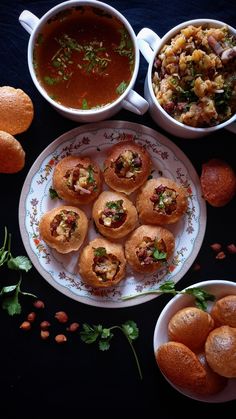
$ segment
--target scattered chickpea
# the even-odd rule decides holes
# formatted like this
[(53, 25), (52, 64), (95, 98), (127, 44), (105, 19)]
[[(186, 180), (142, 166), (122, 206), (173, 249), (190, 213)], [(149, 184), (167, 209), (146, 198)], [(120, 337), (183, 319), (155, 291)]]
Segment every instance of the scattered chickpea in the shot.
[(59, 344), (65, 343), (67, 340), (66, 336), (63, 334), (59, 334), (55, 336), (55, 341)]
[(80, 326), (79, 323), (75, 322), (74, 322), (70, 324), (69, 327), (68, 326), (66, 330), (70, 332), (74, 332), (78, 330), (79, 326)]
[(230, 254), (236, 254), (236, 245), (232, 243), (232, 244), (227, 245), (227, 249)]
[(20, 326), (20, 327), (22, 330), (26, 330), (26, 331), (31, 329), (31, 323), (28, 321), (23, 321), (23, 322)]
[(68, 316), (64, 311), (60, 311), (55, 314), (55, 318), (61, 323), (66, 323), (68, 320)]
[(226, 258), (226, 254), (222, 251), (221, 250), (218, 254), (217, 252), (216, 259), (222, 260)]
[(49, 331), (47, 330), (41, 330), (40, 334), (42, 339), (45, 340), (49, 338)]
[(222, 248), (222, 245), (218, 243), (212, 243), (214, 244), (210, 245), (211, 249), (215, 252), (220, 252)]
[(40, 300), (35, 300), (33, 304), (35, 308), (40, 309), (46, 308), (45, 307), (45, 306), (44, 302)]
[(45, 330), (44, 331), (48, 329), (49, 328), (51, 324), (47, 321), (42, 321), (40, 324), (40, 326), (41, 330)]
[(34, 312), (32, 312), (28, 314), (27, 319), (30, 323), (34, 322), (36, 317), (36, 313)]
[(195, 263), (193, 267), (194, 272), (195, 271), (199, 271), (201, 268), (200, 264), (199, 263)]

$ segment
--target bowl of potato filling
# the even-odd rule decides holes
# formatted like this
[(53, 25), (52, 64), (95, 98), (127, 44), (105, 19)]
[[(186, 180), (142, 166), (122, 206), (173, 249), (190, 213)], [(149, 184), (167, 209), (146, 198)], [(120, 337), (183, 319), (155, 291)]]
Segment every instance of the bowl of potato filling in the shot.
[(145, 97), (149, 103), (149, 110), (155, 122), (164, 129), (174, 135), (185, 138), (195, 138), (204, 136), (222, 128), (227, 128), (231, 130), (236, 127), (235, 123), (236, 119), (236, 30), (232, 27), (223, 22), (210, 19), (197, 19), (182, 23), (169, 31), (162, 39), (154, 32), (148, 28), (143, 28), (138, 35), (139, 48), (148, 62), (149, 66), (145, 82)]

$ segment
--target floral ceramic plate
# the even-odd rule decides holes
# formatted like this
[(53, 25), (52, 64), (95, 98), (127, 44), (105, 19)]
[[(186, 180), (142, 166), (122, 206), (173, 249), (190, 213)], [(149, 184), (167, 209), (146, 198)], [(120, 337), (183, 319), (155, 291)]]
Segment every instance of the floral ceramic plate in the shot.
[[(32, 262), (41, 275), (55, 288), (66, 295), (80, 302), (99, 307), (126, 307), (142, 303), (157, 297), (153, 293), (129, 300), (123, 300), (124, 297), (157, 288), (163, 282), (167, 280), (179, 281), (188, 270), (197, 256), (203, 240), (206, 224), (206, 206), (201, 196), (201, 190), (198, 176), (189, 160), (178, 147), (161, 134), (145, 126), (133, 123), (120, 121), (108, 121), (92, 124), (87, 124), (74, 129), (59, 137), (42, 152), (33, 165), (27, 176), (21, 193), (19, 209), (19, 220), (22, 239), (28, 254)], [(62, 205), (63, 201), (50, 198), (49, 189), (52, 185), (52, 175), (56, 163), (65, 156), (78, 153), (84, 155), (88, 155), (97, 161), (101, 168), (106, 155), (113, 144), (128, 139), (133, 139), (146, 147), (152, 158), (153, 164), (152, 176), (157, 177), (161, 175), (175, 180), (187, 189), (189, 196), (189, 201), (187, 213), (179, 222), (169, 228), (175, 236), (176, 246), (174, 255), (169, 264), (153, 275), (135, 274), (128, 268), (126, 277), (118, 286), (103, 290), (92, 288), (84, 283), (76, 270), (76, 264), (78, 257), (78, 251), (63, 255), (50, 248), (40, 239), (38, 225), (42, 214), (54, 207)], [(97, 235), (91, 220), (91, 207), (83, 207), (90, 221), (89, 233), (85, 245)], [(135, 195), (130, 197), (135, 200)]]

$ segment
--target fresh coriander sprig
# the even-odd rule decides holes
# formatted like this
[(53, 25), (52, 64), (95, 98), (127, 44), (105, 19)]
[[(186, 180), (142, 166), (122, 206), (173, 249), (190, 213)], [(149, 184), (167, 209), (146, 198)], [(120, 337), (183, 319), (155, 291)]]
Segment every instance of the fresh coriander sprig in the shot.
[(175, 288), (175, 283), (172, 281), (165, 281), (158, 289), (146, 291), (133, 295), (122, 297), (122, 300), (127, 300), (135, 298), (141, 296), (151, 294), (161, 294), (163, 293), (175, 295), (180, 294), (186, 294), (191, 295), (194, 297), (196, 306), (200, 309), (205, 310), (207, 309), (207, 303), (208, 301), (212, 301), (216, 300), (214, 295), (207, 292), (203, 289), (199, 287), (194, 287), (188, 288), (182, 291), (177, 291)]
[[(0, 250), (0, 266), (6, 264), (9, 269), (28, 272), (31, 269), (32, 265), (29, 259), (25, 256), (21, 256), (13, 257), (11, 250), (11, 234), (7, 232), (7, 228), (5, 226), (4, 233), (4, 237), (3, 244)], [(9, 315), (21, 314), (21, 305), (19, 299), (20, 294), (29, 296), (37, 298), (34, 294), (21, 291), (20, 287), (22, 280), (21, 276), (18, 284), (3, 287), (0, 291), (0, 296), (2, 299), (2, 308), (6, 310)]]
[(133, 345), (133, 341), (137, 339), (139, 335), (139, 330), (136, 323), (130, 320), (119, 326), (120, 325), (115, 325), (109, 328), (105, 328), (101, 325), (92, 325), (92, 326), (86, 323), (82, 325), (83, 329), (80, 333), (81, 339), (84, 343), (91, 344), (97, 342), (100, 350), (104, 351), (110, 349), (110, 342), (114, 335), (112, 332), (113, 330), (118, 329), (124, 334), (128, 341), (134, 355), (139, 374), (141, 381), (142, 379), (142, 373), (138, 357)]

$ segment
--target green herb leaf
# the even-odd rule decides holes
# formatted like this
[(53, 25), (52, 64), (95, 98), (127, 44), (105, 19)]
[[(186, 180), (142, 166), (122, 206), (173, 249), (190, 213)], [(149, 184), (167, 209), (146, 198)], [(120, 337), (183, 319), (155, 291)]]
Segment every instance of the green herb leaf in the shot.
[(103, 247), (97, 247), (99, 248), (94, 248), (94, 256), (100, 257), (105, 256), (106, 256), (107, 253), (105, 248)]
[(94, 171), (91, 165), (89, 165), (88, 168), (88, 172), (89, 174), (88, 179), (88, 183), (95, 183), (94, 172)]
[(56, 78), (48, 77), (50, 76), (45, 76), (44, 79), (45, 83), (47, 83), (49, 85), (53, 85), (57, 83), (57, 79)]
[(100, 340), (99, 343), (99, 348), (101, 351), (105, 351), (109, 349), (110, 348), (110, 344), (109, 341), (105, 340)]
[(83, 329), (80, 334), (81, 338), (81, 340), (88, 344), (94, 343), (97, 339), (99, 337), (100, 333), (99, 329), (100, 325), (95, 329), (95, 328), (86, 323), (82, 325)]
[(56, 190), (51, 187), (49, 189), (49, 194), (51, 199), (55, 199), (56, 198), (61, 199)]
[(3, 287), (0, 294), (4, 299), (3, 298), (2, 307), (3, 309), (7, 310), (8, 314), (11, 315), (20, 314), (21, 312), (21, 306), (18, 298), (20, 290), (20, 287), (21, 279), (18, 284), (11, 286), (7, 287)]
[(159, 260), (161, 260), (166, 259), (167, 255), (167, 253), (165, 252), (161, 252), (157, 249), (156, 248), (153, 252), (153, 255), (154, 259)]
[(166, 292), (166, 293), (170, 292), (175, 291), (175, 285), (174, 281), (165, 281), (159, 288), (160, 291), (164, 293)]
[(125, 81), (122, 81), (118, 87), (116, 89), (116, 93), (120, 95), (122, 95), (126, 89), (128, 85)]
[(82, 109), (85, 110), (89, 109), (88, 104), (86, 99), (83, 99), (82, 102)]
[(138, 338), (139, 334), (139, 330), (136, 323), (134, 321), (130, 320), (123, 324), (122, 325), (122, 329), (125, 334), (130, 338), (128, 339), (134, 340)]
[(32, 268), (32, 265), (30, 260), (25, 256), (18, 256), (15, 258), (11, 257), (8, 261), (7, 264), (8, 268), (14, 270), (23, 270), (27, 272)]

